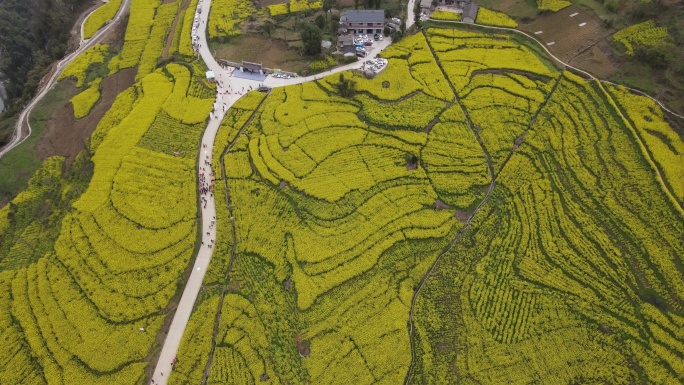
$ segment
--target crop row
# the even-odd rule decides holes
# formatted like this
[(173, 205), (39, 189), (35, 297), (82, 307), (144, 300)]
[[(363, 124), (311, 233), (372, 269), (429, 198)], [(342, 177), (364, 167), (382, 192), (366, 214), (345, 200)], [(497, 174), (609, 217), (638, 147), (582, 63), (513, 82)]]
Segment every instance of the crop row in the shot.
[(613, 35), (613, 40), (622, 44), (625, 48), (628, 55), (634, 55), (635, 46), (645, 45), (646, 46), (656, 46), (664, 44), (669, 35), (666, 27), (657, 27), (652, 19), (644, 22), (630, 26), (619, 31)]
[(155, 21), (155, 17), (157, 9), (161, 4), (161, 0), (132, 0), (129, 13), (128, 22), (124, 38), (124, 44), (120, 53), (109, 62), (109, 70), (113, 73), (121, 69), (132, 67), (138, 64), (148, 42)]
[(639, 133), (640, 137), (647, 143), (648, 148), (672, 189), (674, 194), (679, 200), (684, 202), (684, 170), (677, 166), (684, 163), (684, 145), (681, 140), (664, 119), (663, 112), (652, 99), (632, 94), (624, 88), (610, 86), (609, 90)]
[(219, 0), (212, 3), (211, 11), (207, 28), (209, 38), (214, 38), (224, 36), (236, 35), (241, 33), (240, 24), (257, 13), (257, 10), (252, 2), (248, 0)]
[[(382, 79), (363, 83), (370, 95), (363, 93), (350, 100), (336, 95), (338, 74), (313, 83), (274, 89), (256, 112), (258, 99), (230, 113), (216, 136), (220, 154), (253, 112), (255, 117), (225, 156), (222, 166), (226, 174), (235, 228), (237, 254), (228, 278), (217, 342), (212, 360), (208, 383), (239, 382), (256, 383), (267, 379), (275, 383), (314, 382), (318, 383), (401, 382), (410, 356), (405, 329), (405, 318), (414, 284), (458, 226), (452, 210), (434, 211), (437, 196), (425, 170), (418, 164), (415, 170), (407, 166), (407, 153), (419, 157), (423, 148), (429, 148), (430, 134), (400, 128), (397, 119), (384, 128), (363, 124), (356, 113), (365, 111), (363, 101), (397, 109), (404, 94), (391, 101), (371, 94), (381, 90)], [(418, 55), (414, 58), (394, 58), (392, 64), (405, 74), (409, 65), (431, 65)], [(416, 82), (416, 90), (425, 90), (405, 100), (425, 98), (442, 110), (445, 102), (430, 96), (423, 83)], [(184, 351), (201, 353), (203, 347), (188, 342)], [(200, 323), (204, 316), (197, 310), (193, 315)]]
[(138, 70), (136, 74), (136, 79), (140, 79), (154, 70), (165, 46), (171, 26), (175, 18), (181, 3), (181, 0), (177, 0), (172, 2), (162, 4), (156, 10), (156, 12), (151, 30), (138, 64)]
[(468, 208), (481, 196), (483, 187), (487, 185), (489, 180), (485, 157), (473, 134), (469, 129), (459, 106), (453, 106), (451, 110), (457, 110), (460, 115), (459, 120), (447, 121), (443, 115), (440, 122), (431, 129), (426, 146), (421, 150), (421, 160), (426, 170), (428, 177), (442, 201), (460, 208)]
[(178, 51), (182, 57), (191, 57), (196, 55), (195, 51), (192, 45), (192, 29), (194, 22), (195, 14), (199, 0), (191, 0), (188, 6), (184, 11), (185, 13), (179, 19), (179, 21), (176, 27), (176, 32), (178, 35)]
[(101, 94), (99, 88), (101, 81), (100, 77), (98, 79), (92, 82), (88, 88), (75, 96), (71, 100), (74, 110), (74, 115), (76, 119), (82, 118), (88, 115), (95, 104), (99, 101)]
[(89, 16), (85, 23), (83, 31), (84, 31), (82, 39), (89, 39), (101, 28), (108, 22), (113, 19), (120, 7), (122, 0), (111, 0), (102, 5)]
[(543, 62), (527, 47), (513, 40), (508, 35), (497, 35), (492, 37), (482, 34), (452, 30), (429, 29), (427, 34), (429, 42), (434, 47), (437, 58), (456, 90), (461, 94), (463, 89), (469, 84), (473, 74), (485, 70), (494, 70), (527, 73), (532, 76), (545, 78), (554, 76), (558, 71), (554, 68), (550, 68)]
[[(594, 84), (566, 73), (522, 143), (499, 174), (493, 196), (476, 217), (466, 238), (471, 239), (448, 254), (427, 284), (416, 311), (421, 347), (417, 378), (422, 377), (425, 382), (438, 382), (447, 378), (453, 367), (481, 382), (522, 383), (541, 378), (562, 384), (580, 376), (586, 380), (617, 383), (628, 382), (641, 372), (647, 382), (665, 383), (681, 376), (681, 362), (675, 358), (684, 347), (675, 341), (681, 316), (665, 317), (665, 308), (678, 309), (679, 305), (669, 299), (682, 293), (681, 275), (666, 254), (682, 252), (676, 238), (684, 225), (654, 181), (653, 173), (631, 134)], [(454, 346), (441, 351), (442, 359), (433, 357), (433, 349), (442, 349), (444, 338), (459, 338)], [(642, 287), (650, 287), (654, 292), (645, 298)], [(649, 311), (645, 318), (638, 309)]]
[(322, 1), (320, 0), (308, 1), (310, 0), (289, 0), (289, 2), (271, 5), (267, 7), (270, 15), (273, 17), (293, 13), (299, 12), (306, 11), (310, 9), (320, 9), (322, 6)]
[(515, 28), (518, 26), (517, 22), (504, 13), (495, 11), (480, 7), (478, 11), (477, 16), (475, 22), (479, 24), (502, 27)]
[(76, 87), (83, 87), (88, 71), (88, 70), (91, 65), (103, 63), (108, 55), (109, 51), (109, 45), (96, 44), (98, 45), (93, 46), (77, 57), (70, 63), (64, 69), (60, 75), (59, 80), (71, 77), (75, 77), (77, 80)]
[[(171, 64), (164, 75), (161, 70), (145, 76), (142, 81), (120, 94), (110, 110), (100, 122), (90, 143), (94, 170), (90, 184), (61, 222), (56, 242), (35, 263), (1, 279), (3, 291), (11, 285), (12, 300), (8, 302), (0, 293), (5, 308), (11, 311), (12, 326), (8, 326), (6, 333), (15, 333), (12, 346), (0, 346), (7, 359), (25, 378), (59, 384), (138, 383), (143, 380), (144, 361), (163, 322), (162, 312), (178, 288), (178, 277), (186, 268), (195, 245), (196, 221), (196, 183), (193, 157), (161, 153), (196, 141), (191, 137), (199, 135), (197, 119), (182, 111), (181, 116), (192, 123), (184, 124), (162, 112), (186, 103), (207, 114), (211, 104), (194, 97), (186, 97), (191, 79), (187, 68)], [(0, 379), (14, 383), (10, 371), (1, 370)], [(36, 226), (29, 226), (23, 231), (28, 235), (37, 231)], [(21, 360), (27, 355), (33, 358), (29, 364)], [(60, 163), (56, 163), (57, 175), (61, 175)], [(39, 179), (49, 181), (45, 172)], [(0, 312), (0, 324), (6, 315)]]
[[(357, 80), (357, 89), (368, 91), (377, 98), (385, 100), (396, 100), (419, 90), (428, 95), (447, 101), (452, 101), (454, 96), (447, 80), (443, 77), (440, 68), (437, 66), (424, 34), (414, 34), (389, 47), (382, 52), (382, 56), (389, 59), (388, 67), (372, 81)], [(404, 59), (407, 63), (400, 63)]]
[(571, 5), (572, 3), (566, 0), (537, 0), (537, 8), (541, 10), (550, 10), (556, 12)]
[(462, 19), (462, 14), (449, 11), (448, 11), (437, 10), (430, 14), (430, 18), (437, 20), (457, 21), (461, 21)]

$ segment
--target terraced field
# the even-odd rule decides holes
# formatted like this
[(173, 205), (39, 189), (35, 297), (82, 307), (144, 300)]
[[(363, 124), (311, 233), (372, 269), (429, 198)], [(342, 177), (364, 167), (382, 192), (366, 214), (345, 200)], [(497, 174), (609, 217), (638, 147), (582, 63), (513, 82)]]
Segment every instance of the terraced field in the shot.
[[(109, 62), (113, 71), (120, 69), (123, 62), (138, 66), (139, 82), (119, 95), (111, 108), (99, 122), (85, 150), (70, 167), (59, 157), (49, 158), (32, 180), (29, 188), (0, 210), (0, 269), (2, 342), (0, 346), (0, 384), (131, 384), (147, 382), (145, 371), (172, 298), (183, 283), (182, 275), (195, 251), (197, 232), (195, 158), (200, 136), (213, 101), (211, 86), (197, 82), (188, 65), (170, 64), (161, 69), (145, 67), (146, 57), (159, 57), (162, 47), (150, 40), (140, 55), (126, 49), (126, 44), (138, 40), (127, 40), (122, 53)], [(106, 46), (97, 46), (87, 55), (66, 69), (65, 77), (76, 76), (79, 83), (92, 85), (72, 100), (77, 115), (87, 115), (89, 107), (99, 97), (85, 94), (98, 87), (104, 75), (92, 79), (84, 74), (89, 67), (105, 65), (111, 56)], [(157, 28), (167, 28), (168, 15), (162, 7), (178, 7), (178, 2), (160, 5), (151, 25), (153, 37)], [(141, 3), (134, 0), (130, 24), (141, 14)]]
[[(432, 28), (401, 40), (384, 51), (389, 67), (373, 80), (350, 71), (264, 93), (250, 92), (230, 108), (216, 137), (214, 155), (217, 236), (212, 260), (168, 382), (174, 384), (312, 383), (316, 384), (479, 383), (483, 384), (680, 383), (684, 380), (684, 177), (681, 166), (684, 142), (668, 125), (662, 111), (649, 99), (559, 70), (533, 46), (512, 35)], [(29, 188), (0, 211), (0, 384), (145, 384), (166, 330), (164, 324), (199, 242), (195, 159), (215, 90), (202, 79), (204, 68), (188, 56), (188, 39), (174, 38), (172, 50), (182, 55), (171, 63), (157, 63), (176, 17), (178, 31), (188, 31), (193, 13), (180, 11), (181, 2), (134, 1), (122, 52), (100, 45), (67, 71), (84, 90), (72, 100), (77, 114), (88, 115), (103, 77), (122, 68), (137, 67), (137, 84), (120, 94), (93, 134), (87, 148), (70, 167), (60, 157), (49, 158), (31, 180)]]
[[(663, 166), (678, 155), (682, 140), (666, 131), (663, 117), (649, 100), (617, 90), (609, 92), (600, 85), (560, 71), (512, 36), (431, 28), (388, 48), (383, 55), (391, 60), (387, 70), (371, 81), (347, 72), (305, 84), (273, 90), (266, 99), (256, 93), (236, 109), (220, 131), (214, 159), (221, 159), (224, 205), (219, 217), (220, 246), (178, 355), (190, 361), (177, 367), (169, 383), (302, 383), (493, 383), (676, 383), (682, 380), (682, 292), (682, 198), (673, 192), (682, 186), (681, 168)], [(632, 111), (641, 105), (650, 129), (622, 111)], [(643, 130), (663, 132), (647, 138)], [(656, 143), (665, 136), (670, 146)]]

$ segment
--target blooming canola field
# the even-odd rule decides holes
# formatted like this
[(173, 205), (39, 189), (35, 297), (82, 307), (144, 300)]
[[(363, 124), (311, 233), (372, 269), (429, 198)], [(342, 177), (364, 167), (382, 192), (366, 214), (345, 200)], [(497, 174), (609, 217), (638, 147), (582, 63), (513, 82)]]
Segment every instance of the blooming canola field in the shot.
[[(650, 99), (611, 89), (556, 68), (533, 48), (512, 37), (447, 29), (429, 29), (394, 44), (383, 52), (390, 66), (372, 81), (349, 72), (327, 76), (314, 82), (275, 89), (266, 97), (254, 91), (244, 104), (238, 103), (220, 131), (214, 155), (221, 172), (220, 194), (225, 196), (219, 237), (225, 240), (217, 249), (204, 293), (192, 316), (179, 353), (191, 363), (174, 371), (169, 383), (272, 383), (462, 383), (625, 383), (678, 383), (683, 379), (682, 232), (681, 168), (663, 166), (678, 155), (682, 139), (668, 133), (662, 113), (648, 114), (649, 128), (625, 113), (637, 107), (655, 111)], [(658, 145), (658, 135), (644, 140), (645, 130), (660, 130), (672, 145)], [(415, 333), (408, 334), (409, 311)], [(356, 94), (341, 93), (352, 86)]]
[[(684, 143), (653, 100), (557, 68), (535, 45), (514, 35), (457, 29), (428, 28), (392, 44), (382, 52), (389, 66), (373, 80), (349, 70), (307, 82), (243, 95), (223, 117), (212, 151), (217, 236), (211, 261), (171, 371), (163, 371), (170, 384), (451, 384), (603, 383), (672, 384), (684, 382), (684, 172), (681, 167)], [(78, 117), (85, 117), (100, 100), (102, 77), (134, 67), (136, 84), (120, 93), (72, 165), (61, 157), (49, 157), (31, 179), (28, 188), (0, 210), (0, 384), (147, 384), (200, 239), (196, 163), (202, 134), (214, 100), (215, 87), (203, 80), (205, 68), (193, 55), (184, 36), (194, 17), (179, 1), (133, 0), (123, 48), (98, 46), (66, 71), (82, 90), (71, 102)], [(226, 25), (213, 29), (225, 32), (235, 27), (225, 9), (214, 16)], [(168, 40), (173, 60), (157, 61)], [(89, 68), (107, 68), (99, 78), (82, 73)], [(175, 19), (177, 36), (168, 37)]]

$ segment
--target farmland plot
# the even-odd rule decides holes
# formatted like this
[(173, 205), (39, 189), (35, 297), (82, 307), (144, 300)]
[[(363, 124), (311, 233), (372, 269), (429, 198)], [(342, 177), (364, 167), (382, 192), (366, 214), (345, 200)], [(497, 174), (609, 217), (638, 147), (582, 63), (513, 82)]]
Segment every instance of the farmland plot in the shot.
[(611, 33), (602, 26), (602, 21), (596, 16), (575, 6), (569, 6), (557, 12), (549, 13), (538, 18), (530, 24), (521, 25), (520, 29), (533, 36), (543, 44), (555, 55), (565, 62), (569, 62), (572, 58), (606, 37)]
[[(36, 382), (55, 384), (104, 383), (130, 384), (143, 382), (146, 357), (162, 324), (165, 309), (178, 287), (178, 277), (186, 267), (194, 249), (197, 225), (195, 204), (194, 152), (172, 153), (187, 144), (188, 136), (198, 138), (204, 124), (193, 114), (207, 115), (213, 100), (189, 97), (190, 75), (186, 67), (174, 64), (146, 76), (137, 85), (122, 93), (96, 129), (91, 147), (94, 169), (92, 178), (82, 194), (63, 217), (54, 245), (40, 246), (43, 254), (36, 255), (26, 242), (41, 233), (42, 224), (33, 222), (18, 238), (4, 233), (12, 247), (2, 260), (3, 322), (8, 323), (1, 356)], [(57, 206), (56, 196), (71, 194), (68, 185), (59, 187), (61, 160), (53, 157), (33, 182), (34, 187), (15, 199), (13, 207), (21, 207), (37, 199)], [(155, 120), (164, 115), (165, 137), (155, 132)], [(17, 383), (11, 373), (2, 371), (3, 382)], [(183, 135), (167, 136), (177, 127), (183, 131)], [(193, 106), (192, 115), (177, 105)], [(2, 219), (7, 217), (8, 206), (3, 209)], [(12, 223), (2, 223), (3, 232)], [(59, 188), (65, 192), (47, 194)]]
[[(431, 29), (406, 38), (384, 51), (390, 66), (374, 80), (349, 72), (264, 93), (250, 92), (231, 108), (217, 135), (214, 151), (218, 231), (214, 255), (182, 343), (170, 383), (314, 383), (318, 384), (427, 383), (680, 383), (684, 375), (684, 292), (681, 170), (675, 166), (684, 145), (669, 130), (658, 107), (619, 88), (608, 88), (561, 71), (510, 35)], [(123, 53), (107, 64), (112, 71), (140, 64), (140, 81), (119, 96), (91, 137), (92, 176), (84, 186), (62, 175), (62, 158), (50, 158), (12, 204), (0, 209), (0, 333), (0, 383), (141, 384), (166, 312), (197, 242), (195, 158), (198, 138), (212, 104), (212, 89), (192, 76), (198, 66), (153, 63), (179, 2), (134, 2), (130, 20), (156, 15), (127, 32)], [(44, 222), (59, 221), (54, 234), (45, 234)], [(73, 203), (58, 208), (63, 197), (73, 197)]]
[[(231, 227), (218, 231), (236, 241), (234, 259), (225, 245), (220, 269), (227, 271), (224, 293), (211, 292), (192, 316), (193, 334), (185, 339), (180, 353), (193, 356), (193, 371), (172, 378), (172, 383), (197, 382), (208, 368), (208, 383), (271, 381), (275, 383), (398, 383), (404, 380), (415, 353), (410, 383), (453, 383), (467, 378), (483, 383), (525, 383), (542, 378), (558, 384), (578, 380), (621, 383), (634, 379), (649, 382), (676, 381), (682, 374), (677, 358), (681, 355), (682, 295), (681, 244), (676, 238), (684, 228), (682, 218), (664, 194), (634, 135), (599, 86), (558, 70), (529, 49), (507, 36), (431, 28), (385, 50), (390, 66), (372, 81), (348, 73), (272, 91), (259, 108), (237, 110), (220, 133), (222, 160)], [(442, 259), (414, 302), (410, 299), (421, 278), (439, 255)], [(357, 95), (346, 99), (338, 95), (341, 83), (353, 79)], [(413, 305), (415, 334), (407, 340), (405, 323)], [(200, 335), (213, 327), (219, 332), (210, 342)], [(474, 215), (462, 238), (455, 238), (469, 216)], [(418, 113), (399, 117), (395, 111), (414, 109)], [(433, 120), (423, 118), (420, 111), (432, 111)], [(453, 239), (461, 240), (443, 253)]]

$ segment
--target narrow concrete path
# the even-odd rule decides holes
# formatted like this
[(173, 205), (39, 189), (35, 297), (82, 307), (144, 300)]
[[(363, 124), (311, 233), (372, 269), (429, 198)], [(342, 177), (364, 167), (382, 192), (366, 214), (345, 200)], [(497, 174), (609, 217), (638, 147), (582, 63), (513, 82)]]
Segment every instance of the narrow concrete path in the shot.
[[(130, 6), (131, 0), (123, 0), (123, 1), (116, 15), (112, 21), (101, 29), (91, 38), (77, 49), (57, 63), (55, 67), (49, 75), (47, 80), (39, 91), (24, 109), (21, 113), (15, 125), (15, 131), (9, 143), (5, 147), (0, 150), (0, 158), (24, 141), (31, 135), (32, 131), (30, 124), (29, 117), (33, 109), (38, 103), (50, 90), (56, 83), (59, 76), (64, 68), (78, 56), (88, 49), (99, 43), (116, 25), (123, 15), (127, 13)], [(24, 124), (28, 129), (25, 135), (22, 133)], [(83, 24), (87, 18), (84, 18)]]
[[(256, 89), (261, 84), (272, 87), (279, 87), (307, 82), (332, 74), (361, 67), (363, 60), (348, 64), (317, 75), (287, 79), (268, 77), (262, 82), (232, 76), (233, 68), (225, 69), (220, 66), (210, 51), (207, 41), (206, 30), (212, 0), (202, 0), (199, 26), (197, 30), (200, 45), (199, 54), (209, 69), (214, 72), (217, 82), (217, 95), (214, 107), (215, 115), (211, 118), (203, 135), (198, 164), (199, 173), (210, 180), (212, 151), (217, 130), (226, 111), (241, 97), (252, 89)], [(211, 259), (213, 248), (208, 247), (216, 237), (216, 223), (211, 229), (210, 226), (215, 219), (215, 203), (213, 195), (206, 195), (206, 206), (202, 201), (202, 245), (180, 300), (160, 354), (151, 380), (156, 384), (166, 385), (172, 369), (171, 364), (176, 357), (183, 335), (202, 285), (203, 279)], [(390, 45), (392, 41), (388, 38), (375, 44), (370, 54), (374, 56)], [(191, 39), (190, 35), (183, 38)], [(188, 10), (189, 13), (197, 10)]]
[[(213, 193), (200, 194), (202, 237), (202, 242), (190, 276), (185, 287), (161, 351), (150, 383), (163, 385), (167, 384), (182, 338), (191, 314), (212, 256), (217, 227), (216, 219), (215, 200)], [(254, 86), (259, 83), (242, 79), (231, 78), (229, 72), (221, 68), (209, 51), (206, 40), (206, 26), (211, 0), (203, 0), (200, 6), (202, 10), (198, 30), (199, 39), (201, 47), (200, 54), (209, 69), (216, 73), (217, 85), (217, 93), (213, 111), (210, 115), (208, 124), (203, 134), (197, 164), (201, 184), (203, 179), (206, 183), (211, 183), (212, 173), (212, 153), (215, 137), (225, 113), (244, 93), (238, 94), (234, 92), (228, 94), (228, 89), (234, 87)], [(195, 9), (188, 9), (188, 12), (195, 12)], [(190, 39), (190, 36), (184, 36), (183, 39)]]

